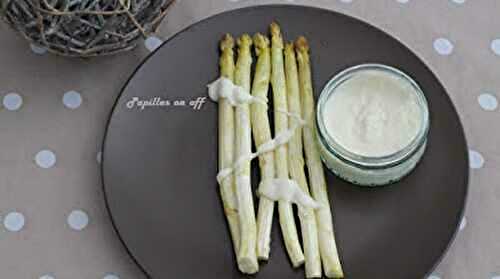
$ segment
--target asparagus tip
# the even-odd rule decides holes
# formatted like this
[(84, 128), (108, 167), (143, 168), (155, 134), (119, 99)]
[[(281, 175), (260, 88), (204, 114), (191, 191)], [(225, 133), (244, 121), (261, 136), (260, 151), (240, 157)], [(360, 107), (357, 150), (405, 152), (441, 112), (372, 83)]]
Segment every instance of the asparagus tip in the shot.
[(254, 36), (253, 40), (255, 45), (257, 54), (259, 54), (261, 50), (265, 49), (269, 47), (269, 39), (265, 36), (260, 33), (256, 33)]
[(245, 47), (249, 47), (253, 44), (252, 39), (250, 35), (245, 33), (240, 37), (238, 38), (237, 43), (240, 48)]
[(270, 24), (270, 34), (271, 32), (273, 46), (281, 48), (283, 47), (283, 41), (280, 27), (278, 23), (274, 21)]
[(220, 43), (220, 47), (221, 51), (228, 50), (228, 49), (232, 49), (234, 46), (234, 41), (233, 37), (229, 34), (228, 33), (224, 35)]
[(270, 25), (270, 30), (272, 35), (276, 35), (281, 33), (279, 24), (275, 21), (273, 21)]
[(294, 46), (293, 42), (287, 42), (285, 46), (285, 51), (289, 52), (293, 52), (294, 50)]
[(296, 41), (295, 45), (297, 49), (301, 52), (307, 52), (309, 51), (309, 47), (307, 39), (303, 36), (300, 36)]

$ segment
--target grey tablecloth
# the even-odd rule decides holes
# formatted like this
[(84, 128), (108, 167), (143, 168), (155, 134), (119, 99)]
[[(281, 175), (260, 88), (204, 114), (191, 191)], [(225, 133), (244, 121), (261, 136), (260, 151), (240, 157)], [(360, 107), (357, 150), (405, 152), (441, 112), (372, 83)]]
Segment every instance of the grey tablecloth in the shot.
[[(0, 278), (19, 279), (41, 278), (46, 279), (60, 278), (83, 279), (99, 278), (112, 279), (144, 278), (125, 251), (112, 228), (104, 204), (99, 168), (99, 153), (107, 116), (121, 86), (149, 50), (144, 45), (125, 55), (83, 61), (56, 57), (28, 44), (19, 36), (2, 24), (0, 31), (0, 141)], [(455, 242), (431, 278), (454, 279), (500, 279), (500, 116), (497, 99), (500, 93), (500, 0), (344, 0), (274, 1), (183, 0), (177, 2), (162, 25), (158, 37), (163, 40), (184, 27), (215, 13), (244, 6), (271, 3), (303, 4), (327, 8), (345, 13), (369, 22), (399, 38), (425, 60), (440, 78), (449, 92), (459, 112), (467, 134), (471, 158), (471, 188), (466, 214)], [(150, 39), (147, 46), (155, 46), (156, 39)]]

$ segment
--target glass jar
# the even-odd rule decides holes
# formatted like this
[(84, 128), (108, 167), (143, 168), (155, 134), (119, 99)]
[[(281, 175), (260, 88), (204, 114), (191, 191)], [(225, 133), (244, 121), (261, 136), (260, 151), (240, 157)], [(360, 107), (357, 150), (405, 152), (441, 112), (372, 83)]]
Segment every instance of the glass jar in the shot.
[[(429, 113), (426, 99), (422, 91), (416, 82), (406, 74), (399, 70), (389, 66), (378, 64), (361, 64), (347, 69), (336, 75), (327, 83), (320, 96), (317, 106), (316, 118), (317, 130), (317, 135), (322, 159), (326, 166), (335, 174), (341, 178), (355, 184), (363, 186), (376, 186), (388, 184), (398, 181), (412, 171), (420, 160), (425, 151), (429, 126)], [(415, 94), (417, 104), (421, 111), (421, 123), (417, 134), (409, 144), (397, 151), (391, 154), (378, 157), (369, 157), (353, 153), (342, 146), (329, 134), (326, 128), (324, 119), (324, 109), (327, 101), (341, 84), (363, 70), (370, 70), (381, 71), (397, 77), (404, 82), (409, 84), (413, 90), (410, 90), (411, 94)]]

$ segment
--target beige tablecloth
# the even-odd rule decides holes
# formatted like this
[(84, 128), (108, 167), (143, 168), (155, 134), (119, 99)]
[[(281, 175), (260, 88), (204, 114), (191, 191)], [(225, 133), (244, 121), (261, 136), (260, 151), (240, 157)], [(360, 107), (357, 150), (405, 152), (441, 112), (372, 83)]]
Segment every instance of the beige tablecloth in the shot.
[[(112, 228), (105, 207), (101, 187), (99, 167), (99, 152), (108, 113), (123, 83), (149, 51), (144, 45), (128, 54), (85, 61), (56, 57), (28, 44), (19, 36), (0, 23), (0, 159), (0, 278), (17, 279), (52, 278), (90, 279), (94, 278), (117, 279), (144, 278), (125, 251)], [(467, 211), (457, 238), (432, 278), (453, 279), (500, 279), (500, 116), (497, 99), (500, 93), (500, 0), (340, 0), (276, 1), (180, 0), (175, 5), (162, 25), (158, 37), (163, 40), (183, 28), (203, 18), (222, 11), (250, 5), (273, 3), (301, 4), (322, 7), (342, 12), (364, 20), (399, 38), (429, 64), (448, 89), (464, 123), (471, 155), (471, 185)], [(154, 46), (156, 40), (150, 39), (147, 46)]]

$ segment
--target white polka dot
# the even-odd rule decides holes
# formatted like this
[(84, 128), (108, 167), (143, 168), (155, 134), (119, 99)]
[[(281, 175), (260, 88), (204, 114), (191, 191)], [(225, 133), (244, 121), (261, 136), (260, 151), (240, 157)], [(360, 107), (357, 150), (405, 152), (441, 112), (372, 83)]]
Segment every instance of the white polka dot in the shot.
[(38, 278), (41, 279), (54, 279), (56, 278), (51, 275), (44, 275)]
[(31, 43), (30, 46), (31, 49), (33, 53), (40, 55), (42, 55), (46, 53), (47, 52), (47, 48), (46, 47)]
[(441, 55), (449, 55), (453, 52), (454, 46), (451, 42), (451, 41), (445, 38), (439, 38), (434, 41), (433, 45), (436, 52)]
[(82, 230), (88, 225), (89, 221), (88, 215), (83, 211), (81, 210), (73, 210), (69, 215), (67, 219), (67, 222), (70, 227), (74, 230), (80, 231)]
[(492, 111), (498, 108), (498, 101), (496, 97), (493, 95), (488, 93), (484, 93), (480, 95), (479, 94), (478, 99), (479, 104), (484, 110), (488, 111)]
[(74, 109), (78, 108), (81, 104), (82, 103), (82, 99), (81, 94), (75, 91), (67, 91), (63, 96), (63, 100), (62, 98), (63, 103), (67, 108)]
[(469, 158), (470, 168), (474, 169), (478, 169), (484, 166), (484, 159), (482, 155), (478, 152), (473, 150), (469, 150)]
[(98, 164), (101, 164), (102, 160), (102, 153), (103, 152), (99, 151), (96, 156), (96, 160)]
[(459, 228), (460, 231), (464, 230), (467, 225), (467, 221), (466, 217), (463, 217), (460, 223)]
[(103, 279), (120, 279), (117, 275), (113, 274), (108, 274), (104, 276)]
[(3, 98), (3, 106), (8, 110), (13, 111), (18, 110), (22, 105), (23, 101), (22, 96), (16, 93), (7, 93)]
[(397, 0), (397, 2), (404, 4), (408, 3), (410, 1), (408, 0)]
[(435, 275), (431, 275), (426, 279), (441, 279), (439, 276)]
[(163, 42), (161, 39), (155, 36), (151, 36), (147, 38), (144, 43), (146, 48), (150, 51), (154, 51), (155, 50), (159, 47), (160, 47)]
[(500, 39), (496, 39), (491, 42), (491, 49), (495, 54), (500, 56)]
[(3, 223), (5, 228), (9, 231), (13, 232), (17, 232), (21, 230), (24, 227), (25, 223), (25, 219), (24, 215), (18, 212), (9, 212), (5, 217)]
[(38, 166), (42, 168), (50, 168), (54, 166), (57, 160), (54, 152), (50, 150), (42, 150), (37, 153), (35, 157), (35, 161)]
[(457, 4), (463, 4), (467, 1), (465, 0), (450, 0), (453, 2)]

